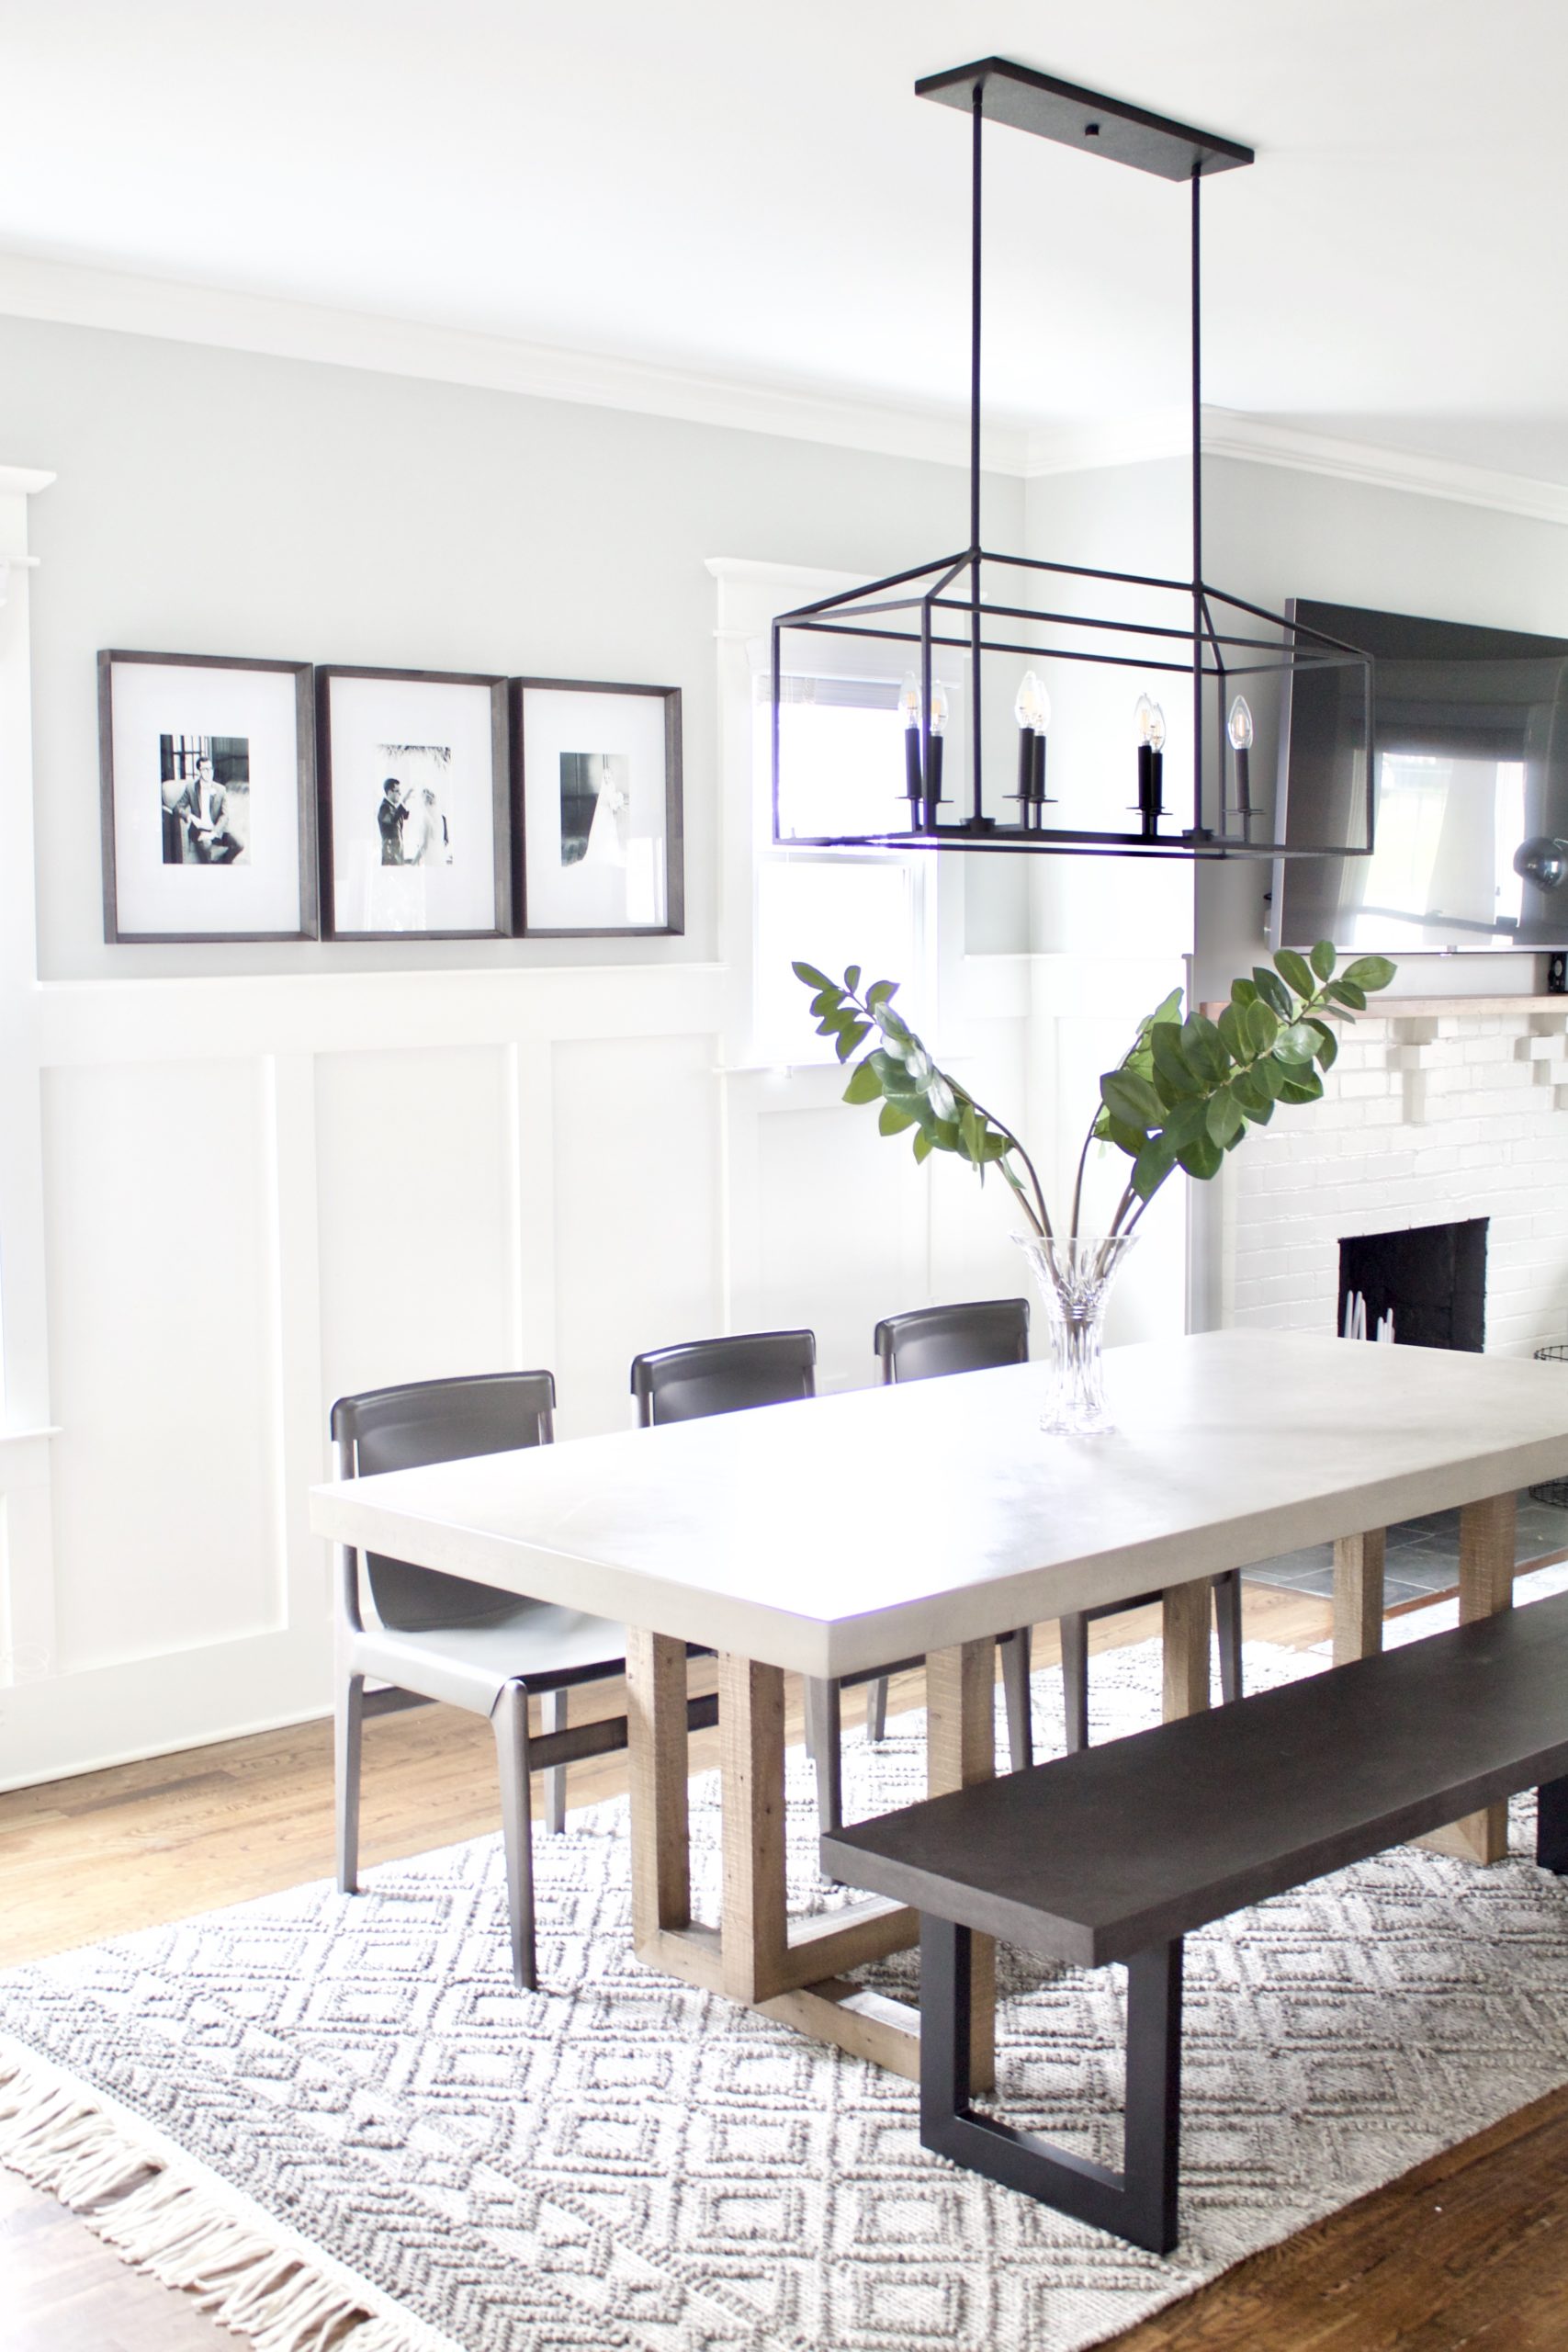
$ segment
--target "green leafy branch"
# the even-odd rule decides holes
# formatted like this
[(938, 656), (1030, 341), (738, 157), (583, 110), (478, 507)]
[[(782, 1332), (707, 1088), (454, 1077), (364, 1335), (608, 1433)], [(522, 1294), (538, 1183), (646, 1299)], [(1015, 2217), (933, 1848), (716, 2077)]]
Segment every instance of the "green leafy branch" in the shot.
[(818, 1022), (818, 1035), (835, 1036), (838, 1059), (847, 1063), (874, 1032), (879, 1042), (852, 1070), (843, 1099), (852, 1103), (882, 1102), (878, 1129), (889, 1136), (913, 1128), (913, 1157), (921, 1163), (936, 1149), (953, 1152), (974, 1165), (983, 1181), (987, 1167), (997, 1166), (1013, 1192), (1035, 1233), (1048, 1238), (1053, 1229), (1036, 1170), (1021, 1140), (950, 1074), (942, 1071), (891, 1002), (899, 984), (880, 979), (860, 995), (861, 967), (848, 967), (841, 986), (806, 962), (792, 965), (796, 978), (815, 990), (810, 1008)]
[[(1078, 1157), (1069, 1231), (1078, 1234), (1090, 1148), (1097, 1142), (1112, 1146), (1133, 1163), (1108, 1233), (1129, 1233), (1176, 1167), (1200, 1182), (1213, 1178), (1250, 1126), (1268, 1125), (1276, 1104), (1303, 1104), (1318, 1099), (1338, 1048), (1333, 1023), (1352, 1020), (1394, 976), (1394, 965), (1381, 956), (1359, 956), (1340, 971), (1333, 944), (1320, 941), (1306, 956), (1287, 948), (1232, 984), (1229, 1001), (1214, 1020), (1198, 1011), (1183, 1018), (1181, 990), (1174, 990), (1143, 1021), (1122, 1061), (1100, 1079), (1100, 1101)], [(881, 1103), (880, 1131), (892, 1136), (911, 1128), (917, 1161), (942, 1148), (970, 1161), (982, 1178), (988, 1165), (999, 1168), (1037, 1236), (1052, 1238), (1053, 1227), (1036, 1170), (1020, 1139), (933, 1059), (891, 1003), (898, 984), (881, 979), (861, 993), (861, 967), (851, 966), (838, 984), (810, 964), (795, 962), (795, 975), (812, 989), (818, 1035), (834, 1036), (839, 1060), (848, 1063), (875, 1033), (878, 1041), (851, 1072), (845, 1101)]]

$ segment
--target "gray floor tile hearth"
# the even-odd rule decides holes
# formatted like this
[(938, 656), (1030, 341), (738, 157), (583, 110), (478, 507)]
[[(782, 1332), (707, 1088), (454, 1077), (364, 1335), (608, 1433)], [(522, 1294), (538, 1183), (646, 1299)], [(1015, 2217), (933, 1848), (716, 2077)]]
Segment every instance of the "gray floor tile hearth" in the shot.
[[(1447, 1510), (1389, 1528), (1386, 1559), (1385, 1599), (1388, 1607), (1452, 1590), (1458, 1583), (1459, 1511)], [(1249, 1581), (1331, 1598), (1333, 1587), (1332, 1545), (1325, 1544), (1292, 1552), (1243, 1571)], [(1568, 1509), (1535, 1500), (1527, 1490), (1519, 1496), (1516, 1557), (1522, 1563), (1568, 1547)]]

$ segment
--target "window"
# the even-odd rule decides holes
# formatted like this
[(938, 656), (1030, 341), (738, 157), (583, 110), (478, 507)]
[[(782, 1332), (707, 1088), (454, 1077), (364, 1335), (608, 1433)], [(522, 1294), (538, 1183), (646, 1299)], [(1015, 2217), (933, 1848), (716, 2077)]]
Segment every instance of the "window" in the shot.
[[(753, 1057), (759, 1060), (795, 1063), (833, 1059), (833, 1041), (817, 1036), (792, 963), (801, 957), (837, 976), (852, 962), (862, 964), (867, 978), (908, 978), (921, 966), (931, 860), (919, 854), (800, 850), (772, 840), (772, 679), (765, 670), (753, 675), (752, 767), (756, 857), (753, 938)], [(797, 676), (785, 679), (780, 712), (781, 750), (791, 793), (784, 821), (801, 833), (893, 826), (903, 813), (904, 744), (897, 681)]]

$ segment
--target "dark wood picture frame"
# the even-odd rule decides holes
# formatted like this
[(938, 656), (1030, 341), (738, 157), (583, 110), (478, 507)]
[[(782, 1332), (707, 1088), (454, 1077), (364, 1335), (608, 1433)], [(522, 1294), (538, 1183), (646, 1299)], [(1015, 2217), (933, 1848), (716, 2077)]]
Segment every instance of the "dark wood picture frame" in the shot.
[[(370, 665), (335, 664), (317, 667), (317, 785), (321, 880), (321, 936), (333, 941), (396, 941), (506, 938), (513, 935), (512, 788), (507, 678), (500, 674), (451, 673)], [(494, 922), (491, 926), (470, 929), (339, 930), (335, 923), (332, 757), (331, 697), (332, 681), (342, 678), (486, 688), (490, 695)]]
[[(515, 800), (514, 842), (514, 899), (517, 936), (537, 938), (681, 936), (684, 934), (684, 910), (682, 689), (670, 686), (525, 676), (512, 679), (510, 696), (513, 776)], [(532, 923), (529, 919), (525, 823), (527, 782), (525, 753), (524, 696), (530, 692), (561, 692), (611, 695), (638, 695), (660, 699), (664, 707), (665, 922), (657, 925), (559, 926)]]
[[(114, 944), (216, 944), (310, 940), (320, 936), (319, 868), (317, 855), (314, 698), (311, 663), (276, 660), (105, 649), (96, 655), (99, 736), (100, 806), (105, 940)], [(120, 929), (115, 811), (113, 670), (116, 664), (282, 673), (293, 676), (298, 810), (299, 926), (294, 930), (127, 931)]]

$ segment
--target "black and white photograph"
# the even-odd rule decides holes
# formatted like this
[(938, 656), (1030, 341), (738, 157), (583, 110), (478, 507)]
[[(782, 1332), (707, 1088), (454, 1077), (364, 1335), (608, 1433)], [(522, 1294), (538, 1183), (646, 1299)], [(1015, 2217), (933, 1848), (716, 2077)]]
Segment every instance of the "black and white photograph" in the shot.
[(510, 854), (504, 680), (492, 677), (333, 667), (319, 673), (323, 891), (329, 936), (503, 936), (510, 931)]
[(108, 651), (98, 656), (106, 937), (113, 941), (289, 938), (317, 935), (312, 702), (310, 664)]
[(163, 814), (163, 855), (164, 865), (217, 865), (230, 867), (249, 863), (250, 822), (249, 738), (195, 734), (164, 734), (160, 739), (161, 796)]
[(676, 934), (683, 930), (682, 856), (679, 689), (525, 679), (514, 685), (513, 723), (520, 809), (522, 929), (527, 935)]

